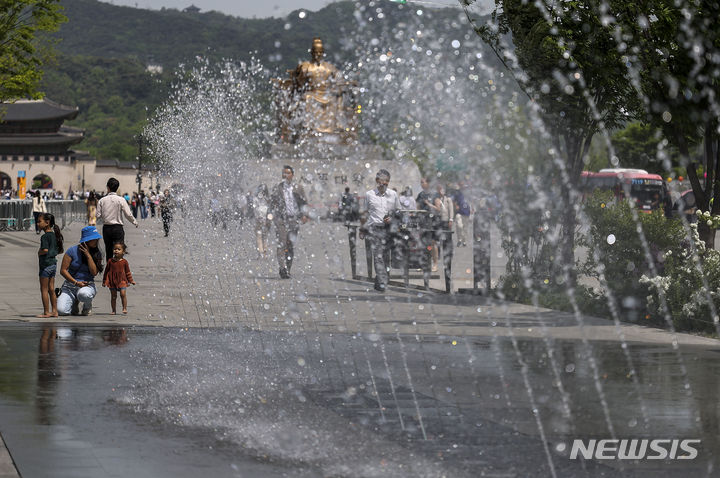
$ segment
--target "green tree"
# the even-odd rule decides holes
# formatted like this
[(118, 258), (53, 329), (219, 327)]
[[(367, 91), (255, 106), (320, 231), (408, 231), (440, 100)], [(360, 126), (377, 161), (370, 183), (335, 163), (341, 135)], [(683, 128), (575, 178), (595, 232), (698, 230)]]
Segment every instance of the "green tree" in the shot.
[(616, 132), (612, 135), (612, 142), (615, 154), (623, 165), (628, 167), (645, 169), (652, 173), (663, 174), (680, 163), (676, 148), (668, 146), (668, 142), (660, 129), (648, 123), (638, 122), (631, 122), (623, 129)]
[[(574, 257), (577, 205), (579, 201), (576, 191), (593, 136), (601, 129), (618, 127), (627, 120), (628, 107), (637, 102), (637, 97), (625, 77), (625, 68), (610, 29), (604, 25), (594, 4), (586, 2), (565, 2), (549, 4), (519, 0), (497, 0), (489, 21), (481, 24), (479, 17), (474, 17), (470, 8), (477, 0), (461, 0), (477, 34), (489, 45), (508, 68), (534, 104), (554, 146), (553, 156), (562, 169), (561, 200), (565, 207), (561, 220), (562, 233), (558, 246), (561, 252), (561, 265), (574, 284)], [(512, 46), (507, 43), (507, 35), (512, 40)]]
[[(699, 208), (705, 211), (712, 209), (712, 215), (720, 214), (720, 201), (714, 201), (710, 206), (711, 198), (720, 196), (720, 135), (718, 131), (720, 112), (720, 80), (718, 73), (720, 62), (720, 31), (717, 27), (717, 19), (720, 15), (720, 4), (713, 0), (699, 0), (690, 4), (668, 0), (645, 0), (638, 2), (625, 2), (616, 0), (611, 5), (612, 22), (621, 36), (626, 49), (625, 61), (628, 66), (629, 76), (636, 84), (644, 101), (639, 112), (647, 117), (649, 124), (662, 129), (665, 136), (677, 149), (684, 164)], [(699, 223), (699, 234), (709, 249), (713, 247), (715, 230)], [(702, 144), (701, 165), (691, 154), (692, 146)], [(703, 184), (698, 177), (700, 167), (707, 175)]]
[(140, 61), (129, 59), (110, 59), (80, 56), (68, 56), (60, 54), (50, 65), (40, 87), (50, 98), (64, 104), (77, 105), (80, 110), (78, 117), (70, 125), (85, 129), (87, 135), (79, 148), (86, 149), (94, 156), (100, 159), (117, 159), (123, 161), (134, 161), (137, 155), (137, 147), (133, 139), (145, 126), (149, 114), (167, 97), (171, 75), (151, 75)]
[(36, 89), (42, 75), (40, 68), (42, 61), (38, 45), (40, 41), (37, 36), (38, 32), (51, 32), (57, 30), (59, 25), (67, 19), (60, 13), (61, 8), (59, 0), (0, 0), (0, 69), (0, 101), (4, 101), (31, 96), (37, 96)]

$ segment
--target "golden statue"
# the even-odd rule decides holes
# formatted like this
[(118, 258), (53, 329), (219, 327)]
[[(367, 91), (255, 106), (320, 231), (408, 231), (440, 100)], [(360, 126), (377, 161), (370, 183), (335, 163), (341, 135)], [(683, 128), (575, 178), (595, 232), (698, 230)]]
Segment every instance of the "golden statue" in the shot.
[(302, 62), (293, 70), (289, 70), (290, 79), (274, 81), (280, 90), (276, 97), (276, 106), (278, 107), (281, 142), (294, 143), (311, 140), (315, 140), (332, 143), (349, 143), (357, 140), (357, 116), (353, 87), (355, 83), (344, 80), (342, 72), (329, 62), (323, 60), (324, 52), (323, 44), (321, 38), (313, 38), (311, 52), (312, 60)]

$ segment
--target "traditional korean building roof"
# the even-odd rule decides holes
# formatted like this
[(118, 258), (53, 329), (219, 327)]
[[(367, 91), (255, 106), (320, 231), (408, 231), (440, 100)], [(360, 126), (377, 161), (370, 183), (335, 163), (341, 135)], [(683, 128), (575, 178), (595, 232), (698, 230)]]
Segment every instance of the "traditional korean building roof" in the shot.
[(18, 100), (14, 102), (0, 103), (0, 123), (23, 122), (31, 122), (55, 120), (73, 120), (78, 114), (80, 108), (62, 105), (45, 98), (40, 100)]
[(47, 99), (40, 100), (20, 100), (10, 103), (0, 103), (0, 155), (67, 155), (71, 146), (81, 142), (84, 138), (84, 130), (78, 128), (63, 126), (65, 120), (74, 119), (78, 113), (78, 108), (62, 105)]

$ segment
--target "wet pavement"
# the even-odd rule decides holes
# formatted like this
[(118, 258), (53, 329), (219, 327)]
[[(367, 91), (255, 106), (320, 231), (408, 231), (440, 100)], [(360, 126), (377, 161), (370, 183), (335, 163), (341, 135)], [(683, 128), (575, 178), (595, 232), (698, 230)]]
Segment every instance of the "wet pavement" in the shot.
[[(257, 332), (240, 328), (208, 329), (91, 327), (68, 325), (4, 325), (0, 327), (0, 431), (22, 477), (67, 476), (449, 476), (718, 476), (715, 454), (718, 448), (718, 389), (720, 373), (716, 349), (701, 346), (683, 347), (681, 354), (668, 345), (594, 342), (591, 349), (582, 341), (440, 335)], [(700, 439), (699, 454), (695, 460), (569, 460), (568, 452), (572, 438)]]

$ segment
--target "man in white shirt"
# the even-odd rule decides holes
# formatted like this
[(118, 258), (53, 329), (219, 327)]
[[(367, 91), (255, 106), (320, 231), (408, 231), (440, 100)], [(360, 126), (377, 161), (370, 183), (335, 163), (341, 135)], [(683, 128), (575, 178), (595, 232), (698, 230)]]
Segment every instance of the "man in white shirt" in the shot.
[(110, 178), (107, 183), (107, 188), (108, 194), (103, 197), (97, 204), (96, 215), (97, 219), (103, 221), (103, 230), (102, 234), (105, 246), (106, 258), (112, 257), (112, 247), (114, 243), (120, 241), (124, 243), (123, 215), (133, 224), (138, 227), (137, 221), (133, 216), (127, 201), (116, 194), (119, 187), (119, 181), (115, 178)]
[(366, 233), (372, 248), (373, 261), (376, 272), (375, 277), (375, 291), (384, 292), (388, 282), (388, 264), (384, 261), (391, 244), (389, 229), (394, 213), (401, 208), (397, 193), (393, 190), (388, 188), (390, 173), (382, 168), (376, 175), (376, 188), (366, 192), (364, 202), (360, 239), (364, 239)]

